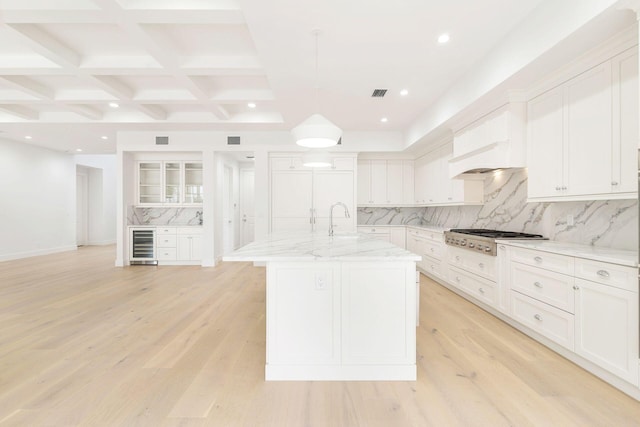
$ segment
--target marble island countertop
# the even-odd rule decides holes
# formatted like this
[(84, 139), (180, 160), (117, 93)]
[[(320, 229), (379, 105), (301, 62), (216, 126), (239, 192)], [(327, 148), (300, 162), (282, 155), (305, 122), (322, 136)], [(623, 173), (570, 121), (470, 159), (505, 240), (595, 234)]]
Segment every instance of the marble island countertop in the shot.
[(615, 249), (610, 248), (563, 242), (548, 240), (498, 240), (497, 242), (512, 246), (548, 252), (580, 258), (605, 262), (632, 267), (638, 267), (638, 252), (629, 250)]
[(298, 233), (274, 233), (261, 240), (253, 242), (223, 257), (223, 261), (255, 261), (259, 262), (278, 261), (420, 261), (421, 257), (386, 241), (361, 233), (337, 234), (329, 237), (326, 232), (318, 233)]

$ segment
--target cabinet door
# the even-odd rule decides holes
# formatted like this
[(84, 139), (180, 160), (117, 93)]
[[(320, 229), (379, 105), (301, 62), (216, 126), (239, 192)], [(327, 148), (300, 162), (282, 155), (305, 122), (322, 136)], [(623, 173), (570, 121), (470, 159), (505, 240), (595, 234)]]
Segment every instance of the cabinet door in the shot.
[(562, 187), (563, 161), (563, 135), (564, 131), (563, 116), (564, 95), (563, 87), (561, 86), (545, 93), (528, 102), (528, 127), (529, 131), (528, 154), (528, 198), (559, 196)]
[(158, 204), (162, 203), (162, 166), (161, 162), (138, 162), (138, 204)]
[(201, 204), (203, 201), (203, 169), (202, 162), (184, 162), (184, 204)]
[(177, 260), (190, 260), (192, 255), (191, 246), (191, 235), (178, 235), (177, 238)]
[(387, 181), (386, 160), (371, 160), (371, 197), (374, 204), (387, 204)]
[(313, 179), (313, 207), (317, 221), (318, 228), (321, 230), (328, 227), (328, 221), (331, 206), (338, 202), (344, 203), (348, 208), (349, 214), (349, 218), (345, 218), (345, 213), (343, 207), (339, 206), (334, 208), (334, 223), (336, 226), (335, 232), (351, 232), (355, 231), (356, 218), (357, 214), (354, 204), (353, 184), (353, 172), (349, 171), (315, 171)]
[(191, 238), (191, 255), (190, 260), (202, 260), (202, 235), (192, 235)]
[(451, 179), (449, 176), (449, 161), (452, 157), (453, 153), (453, 147), (451, 144), (443, 147), (438, 150), (438, 160), (440, 168), (440, 193), (438, 198), (442, 203), (463, 202), (464, 200), (464, 180), (456, 179)]
[(414, 194), (415, 192), (414, 199), (416, 204), (426, 204), (426, 193), (428, 169), (427, 167), (429, 158), (426, 155), (416, 159), (414, 166)]
[(357, 180), (358, 178), (357, 187), (357, 203), (365, 205), (373, 203), (371, 192), (371, 160), (363, 160), (357, 162)]
[(614, 58), (613, 63), (613, 115), (614, 119), (613, 126), (613, 171), (611, 189), (612, 193), (637, 193), (637, 154), (639, 135), (639, 117), (640, 117), (638, 96), (639, 92), (638, 81), (638, 56), (637, 49), (633, 48)]
[(440, 160), (437, 156), (437, 151), (428, 155), (429, 159), (426, 166), (426, 176), (425, 188), (426, 204), (432, 204), (441, 202), (442, 197), (441, 182), (441, 174), (442, 168)]
[(402, 160), (389, 160), (385, 163), (387, 164), (386, 169), (387, 180), (386, 185), (386, 198), (385, 203), (397, 205), (403, 203), (403, 164)]
[(631, 383), (638, 385), (638, 294), (636, 293), (576, 278), (577, 289), (575, 293), (576, 318), (575, 331), (575, 349), (578, 354)]
[(612, 113), (611, 100), (611, 63), (607, 62), (572, 79), (566, 83), (566, 145), (564, 190), (566, 195), (602, 194), (611, 192)]
[(414, 165), (413, 161), (408, 161), (406, 159), (403, 163), (403, 189), (402, 204), (413, 204), (415, 199), (414, 188), (414, 180), (415, 178)]
[(163, 166), (164, 168), (164, 197), (163, 202), (166, 204), (178, 204), (182, 202), (181, 193), (182, 183), (181, 179), (182, 173), (182, 162), (164, 162)]
[[(312, 203), (312, 178), (313, 176), (311, 171), (273, 171), (271, 176), (272, 180), (271, 185), (271, 193), (272, 231), (281, 231), (287, 230), (287, 223), (295, 225), (295, 229), (299, 230), (301, 225), (309, 224), (308, 229), (312, 228), (310, 224)], [(277, 230), (275, 226), (276, 222), (278, 225)]]

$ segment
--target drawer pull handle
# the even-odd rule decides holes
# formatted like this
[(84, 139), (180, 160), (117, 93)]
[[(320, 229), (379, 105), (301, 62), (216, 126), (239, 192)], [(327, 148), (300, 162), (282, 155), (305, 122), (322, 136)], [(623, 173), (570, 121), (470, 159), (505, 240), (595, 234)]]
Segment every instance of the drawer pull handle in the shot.
[(542, 288), (542, 284), (539, 282), (534, 282), (534, 286), (536, 286), (538, 288)]
[(596, 274), (602, 277), (606, 278), (610, 277), (610, 275), (608, 271), (604, 270), (598, 270)]
[(456, 261), (460, 261), (460, 257), (458, 256), (455, 257)]
[(574, 284), (573, 289), (577, 291), (577, 290), (581, 289), (577, 286), (575, 285)]
[(460, 279), (457, 275), (455, 279), (457, 281), (455, 282), (460, 282)]
[(486, 293), (485, 292), (483, 288), (479, 288), (479, 292), (482, 294)]
[(536, 320), (541, 321), (542, 321), (542, 317), (538, 314), (535, 314), (534, 317)]
[(484, 264), (482, 263), (480, 263), (478, 264), (479, 268), (484, 269)]
[(540, 263), (544, 260), (540, 257), (538, 256), (537, 255), (534, 259), (535, 262)]

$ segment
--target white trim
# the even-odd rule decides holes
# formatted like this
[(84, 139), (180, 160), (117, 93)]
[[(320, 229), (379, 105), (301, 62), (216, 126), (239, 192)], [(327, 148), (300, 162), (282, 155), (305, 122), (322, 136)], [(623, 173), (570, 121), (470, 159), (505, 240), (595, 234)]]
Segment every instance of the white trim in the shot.
[(78, 246), (74, 245), (63, 246), (59, 247), (39, 250), (22, 252), (4, 255), (0, 255), (0, 262), (20, 259), (52, 254), (69, 251), (76, 251)]

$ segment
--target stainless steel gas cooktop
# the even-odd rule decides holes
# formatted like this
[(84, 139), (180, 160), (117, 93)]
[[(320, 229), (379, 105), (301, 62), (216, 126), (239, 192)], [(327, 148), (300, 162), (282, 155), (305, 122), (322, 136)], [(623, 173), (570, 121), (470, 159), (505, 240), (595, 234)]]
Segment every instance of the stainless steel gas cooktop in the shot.
[(445, 232), (445, 243), (449, 245), (480, 252), (493, 256), (497, 256), (497, 249), (496, 240), (500, 239), (519, 240), (527, 239), (542, 240), (546, 239), (541, 235), (517, 232), (483, 229), (452, 229)]

